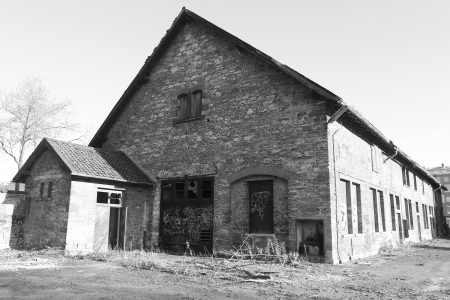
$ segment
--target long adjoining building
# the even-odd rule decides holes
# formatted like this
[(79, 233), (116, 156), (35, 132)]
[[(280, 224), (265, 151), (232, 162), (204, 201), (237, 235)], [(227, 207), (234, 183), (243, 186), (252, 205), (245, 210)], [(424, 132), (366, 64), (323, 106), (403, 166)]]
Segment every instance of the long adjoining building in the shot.
[(261, 242), (274, 238), (289, 251), (333, 263), (342, 262), (376, 254), (383, 247), (431, 239), (438, 234), (439, 205), (443, 186), (423, 168), (397, 147), (353, 108), (345, 104), (341, 98), (316, 83), (192, 12), (183, 8), (171, 27), (129, 85), (87, 147), (45, 138), (14, 178), (14, 182), (23, 182), (27, 185), (23, 196), (10, 201), (15, 208), (22, 230), (13, 230), (11, 246), (31, 247), (58, 246), (72, 254), (115, 249), (146, 249), (157, 247), (170, 251), (184, 251), (187, 245), (196, 251), (215, 251), (239, 246), (245, 238)]

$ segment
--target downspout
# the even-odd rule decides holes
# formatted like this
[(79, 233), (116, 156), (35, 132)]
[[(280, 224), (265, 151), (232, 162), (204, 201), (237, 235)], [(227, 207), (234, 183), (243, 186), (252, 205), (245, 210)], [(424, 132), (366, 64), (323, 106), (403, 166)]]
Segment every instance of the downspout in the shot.
[(398, 148), (395, 146), (394, 145), (395, 152), (394, 154), (386, 158), (383, 162), (386, 163), (387, 161), (393, 159), (396, 155), (397, 157), (398, 152)]
[[(336, 167), (335, 144), (335, 140), (334, 138), (336, 133), (342, 129), (342, 126), (333, 132), (332, 137), (332, 142), (333, 162), (333, 166), (335, 190), (334, 192), (335, 200), (335, 211), (336, 233), (336, 246), (337, 254), (339, 261), (339, 265), (340, 263), (341, 265), (342, 261), (340, 254), (339, 245), (339, 238), (338, 213), (338, 209), (337, 186), (337, 174)], [(328, 121), (327, 124), (330, 124), (338, 120), (338, 118), (344, 114), (344, 112), (349, 108), (345, 105), (344, 105), (337, 111), (336, 111)]]

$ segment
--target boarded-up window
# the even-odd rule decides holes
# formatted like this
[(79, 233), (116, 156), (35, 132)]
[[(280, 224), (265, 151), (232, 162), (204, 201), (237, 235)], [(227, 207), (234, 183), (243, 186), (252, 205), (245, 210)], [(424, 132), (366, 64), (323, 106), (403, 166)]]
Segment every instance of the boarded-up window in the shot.
[(273, 180), (262, 180), (260, 181), (252, 181), (248, 182), (249, 192), (249, 233), (272, 234), (274, 230), (273, 225)]
[(197, 118), (201, 116), (202, 102), (202, 91), (197, 89), (196, 91), (184, 93), (178, 96), (179, 102), (179, 117), (178, 115), (179, 120), (186, 120), (193, 119)]
[(353, 183), (353, 186), (355, 191), (357, 208), (357, 212), (358, 228), (358, 233), (363, 233), (362, 217), (362, 213), (361, 196), (360, 185), (355, 183)]
[(372, 191), (373, 206), (374, 218), (375, 232), (379, 232), (379, 228), (378, 211), (377, 195), (377, 191), (376, 190), (371, 188), (370, 190)]

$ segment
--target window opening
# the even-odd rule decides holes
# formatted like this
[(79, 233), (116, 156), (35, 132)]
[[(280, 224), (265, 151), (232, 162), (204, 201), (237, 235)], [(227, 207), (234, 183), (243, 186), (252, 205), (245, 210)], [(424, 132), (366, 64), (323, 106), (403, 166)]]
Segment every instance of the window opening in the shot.
[(377, 191), (376, 190), (371, 188), (373, 201), (373, 206), (374, 218), (375, 232), (379, 232), (379, 228), (378, 211), (377, 195)]
[(117, 191), (98, 190), (100, 191), (97, 191), (97, 203), (100, 204), (104, 204), (114, 206), (121, 206), (122, 202), (122, 193), (118, 191)]
[(198, 118), (201, 116), (202, 100), (202, 90), (196, 90), (192, 92), (183, 93), (178, 96), (179, 102), (179, 117), (178, 115), (180, 121)]
[(410, 224), (410, 228), (413, 229), (414, 229), (413, 215), (412, 206), (411, 200), (408, 200), (409, 206), (409, 210)]
[(385, 215), (384, 198), (383, 193), (382, 191), (378, 191), (379, 193), (381, 214), (382, 224), (383, 231), (386, 231)]
[(362, 218), (362, 213), (361, 196), (360, 185), (355, 183), (353, 183), (353, 185), (355, 189), (356, 200), (357, 206), (357, 210), (358, 228), (358, 233), (363, 233)]
[(347, 217), (347, 231), (348, 235), (353, 233), (353, 228), (352, 209), (351, 190), (350, 189), (350, 182), (346, 180), (341, 179), (342, 186), (344, 191), (345, 191), (346, 209)]
[(40, 198), (43, 198), (44, 192), (44, 183), (41, 183), (40, 186)]
[(391, 194), (389, 194), (390, 199), (391, 213), (391, 219), (392, 231), (396, 231), (396, 222), (395, 209), (394, 196)]
[(48, 186), (47, 197), (50, 198), (52, 197), (53, 187), (53, 183), (51, 182), (49, 182)]

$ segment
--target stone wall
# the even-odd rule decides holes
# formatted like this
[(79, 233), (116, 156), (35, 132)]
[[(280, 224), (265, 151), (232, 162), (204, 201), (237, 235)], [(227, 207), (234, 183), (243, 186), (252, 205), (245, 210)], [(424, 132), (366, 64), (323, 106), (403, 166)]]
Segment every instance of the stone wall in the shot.
[[(70, 192), (70, 175), (62, 166), (59, 160), (55, 154), (49, 150), (45, 150), (40, 156), (31, 168), (30, 173), (26, 180), (26, 195), (24, 226), (24, 247), (29, 248), (40, 248), (46, 246), (63, 248), (65, 245)], [(49, 184), (52, 183), (51, 191), (49, 196)], [(41, 190), (41, 184), (43, 184), (42, 193)]]
[[(149, 81), (137, 91), (109, 131), (104, 148), (125, 150), (149, 175), (160, 178), (169, 178), (189, 176), (215, 175), (214, 203), (215, 221), (214, 241), (217, 247), (231, 247), (232, 215), (231, 183), (228, 178), (241, 170), (256, 167), (270, 167), (294, 174), (287, 184), (288, 220), (287, 246), (294, 251), (296, 243), (296, 220), (303, 218), (329, 218), (330, 212), (329, 195), (328, 162), (325, 100), (307, 87), (297, 82), (271, 65), (265, 63), (213, 32), (194, 22), (184, 26), (149, 75)], [(177, 118), (179, 105), (177, 96), (185, 91), (201, 89), (203, 93), (202, 118), (195, 121), (176, 123), (172, 122)], [(151, 243), (158, 244), (160, 187), (157, 185), (153, 205)], [(331, 239), (326, 244), (327, 251), (331, 249)], [(330, 231), (330, 225), (327, 221), (324, 226)]]
[[(371, 144), (340, 124), (336, 122), (329, 126), (329, 138), (331, 205), (332, 214), (333, 258), (335, 262), (349, 260), (376, 254), (383, 247), (397, 246), (400, 242), (398, 220), (396, 220), (396, 227), (393, 231), (391, 211), (390, 194), (400, 197), (400, 211), (402, 220), (406, 219), (405, 198), (412, 200), (414, 229), (408, 230), (409, 237), (404, 239), (404, 243), (420, 241), (417, 215), (420, 220), (420, 239), (425, 240), (431, 239), (433, 235), (433, 229), (431, 225), (428, 229), (424, 228), (422, 204), (434, 207), (433, 193), (431, 185), (425, 182), (422, 190), (422, 180), (417, 176), (417, 190), (414, 189), (414, 176), (410, 172), (410, 187), (403, 185), (401, 165), (393, 160), (384, 161), (388, 157), (375, 145), (371, 150)], [(341, 180), (360, 185), (362, 209), (362, 221), (363, 233), (358, 233), (356, 196), (352, 189), (351, 196), (352, 206), (353, 234), (348, 233), (346, 193), (345, 185)], [(382, 192), (384, 196), (384, 210), (386, 231), (382, 227), (382, 212), (379, 199), (378, 206), (379, 232), (375, 232), (375, 223), (374, 208), (371, 188)], [(416, 202), (419, 202), (419, 214), (416, 213)], [(375, 160), (377, 168), (372, 167)]]

